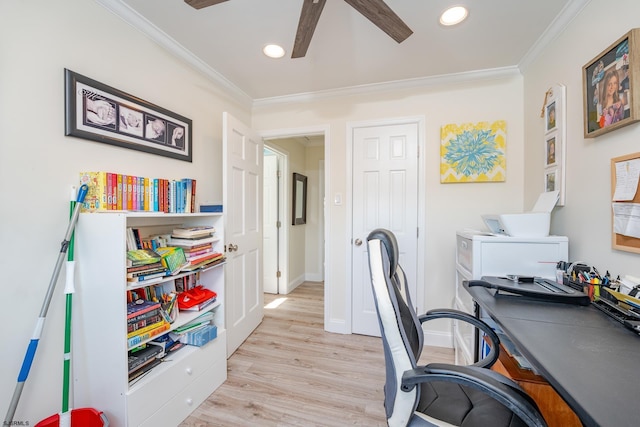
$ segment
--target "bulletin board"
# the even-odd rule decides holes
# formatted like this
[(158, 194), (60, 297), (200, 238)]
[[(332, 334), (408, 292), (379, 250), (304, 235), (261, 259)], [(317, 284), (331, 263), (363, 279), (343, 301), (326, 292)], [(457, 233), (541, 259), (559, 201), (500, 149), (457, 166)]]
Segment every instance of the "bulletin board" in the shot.
[(638, 178), (640, 174), (640, 152), (611, 158), (612, 211), (612, 245), (614, 249), (637, 253), (640, 253), (640, 191), (638, 191)]

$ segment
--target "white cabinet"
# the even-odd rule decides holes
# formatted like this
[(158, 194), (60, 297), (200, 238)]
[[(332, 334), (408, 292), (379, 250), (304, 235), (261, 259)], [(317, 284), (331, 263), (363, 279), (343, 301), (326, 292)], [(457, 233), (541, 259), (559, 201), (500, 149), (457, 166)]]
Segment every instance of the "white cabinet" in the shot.
[[(76, 286), (77, 290), (74, 299), (73, 328), (73, 368), (75, 407), (94, 407), (105, 412), (112, 426), (177, 425), (227, 379), (226, 354), (226, 333), (224, 319), (224, 263), (198, 271), (199, 283), (217, 293), (217, 305), (205, 309), (214, 313), (214, 322), (217, 327), (217, 338), (201, 347), (186, 346), (172, 354), (134, 383), (129, 384), (128, 375), (126, 293), (130, 288), (126, 280), (126, 232), (128, 227), (138, 228), (142, 236), (166, 233), (179, 226), (213, 225), (220, 240), (214, 243), (214, 250), (224, 253), (223, 218), (220, 213), (170, 214), (139, 212), (81, 213), (75, 232)], [(188, 322), (203, 313), (179, 312), (177, 318), (171, 325), (172, 330)], [(174, 277), (159, 280), (170, 286), (175, 279), (189, 273), (181, 273)]]
[[(456, 287), (454, 308), (474, 315), (474, 304), (472, 298), (462, 286), (463, 280), (470, 280), (479, 279), (483, 276), (502, 276), (508, 274), (513, 274), (537, 276), (554, 280), (556, 272), (556, 265), (558, 261), (568, 261), (568, 238), (564, 236), (552, 236), (537, 238), (520, 238), (516, 237), (487, 235), (479, 232), (463, 231), (456, 233)], [(473, 363), (476, 358), (476, 329), (465, 322), (454, 321), (453, 329), (454, 337), (455, 360), (457, 364), (466, 364)]]

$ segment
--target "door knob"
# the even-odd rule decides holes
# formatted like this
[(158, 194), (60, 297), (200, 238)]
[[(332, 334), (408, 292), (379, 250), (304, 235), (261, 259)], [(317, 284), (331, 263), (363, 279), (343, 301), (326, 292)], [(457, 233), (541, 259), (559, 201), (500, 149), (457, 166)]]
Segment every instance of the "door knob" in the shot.
[(238, 246), (233, 244), (229, 244), (228, 247), (229, 252), (237, 251), (238, 250)]
[(354, 242), (356, 246), (361, 246), (362, 244), (362, 240), (358, 238), (354, 241)]

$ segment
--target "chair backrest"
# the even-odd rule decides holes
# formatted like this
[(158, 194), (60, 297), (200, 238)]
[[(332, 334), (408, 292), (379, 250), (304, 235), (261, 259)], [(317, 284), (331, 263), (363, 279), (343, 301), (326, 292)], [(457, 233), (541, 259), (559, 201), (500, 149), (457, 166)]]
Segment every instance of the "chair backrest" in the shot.
[(419, 400), (420, 387), (416, 387), (410, 392), (400, 391), (403, 372), (416, 367), (423, 345), (423, 332), (406, 286), (406, 276), (398, 263), (399, 251), (395, 236), (389, 230), (377, 229), (370, 233), (367, 239), (370, 272), (374, 298), (378, 315), (384, 348), (386, 371), (385, 394), (385, 408), (389, 425), (406, 425)]

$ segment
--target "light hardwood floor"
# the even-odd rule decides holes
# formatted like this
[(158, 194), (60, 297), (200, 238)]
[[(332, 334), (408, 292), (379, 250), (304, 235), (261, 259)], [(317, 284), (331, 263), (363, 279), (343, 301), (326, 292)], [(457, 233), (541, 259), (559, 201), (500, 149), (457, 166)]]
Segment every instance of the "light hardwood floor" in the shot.
[[(259, 326), (228, 360), (228, 380), (218, 389), (182, 423), (180, 427), (239, 426), (354, 426), (386, 426), (383, 403), (384, 359), (381, 338), (329, 333), (323, 330), (323, 283), (305, 282), (288, 295), (265, 295), (265, 305), (282, 298), (277, 308), (265, 308), (264, 320)], [(425, 347), (423, 361), (453, 362), (453, 353), (451, 349)]]

